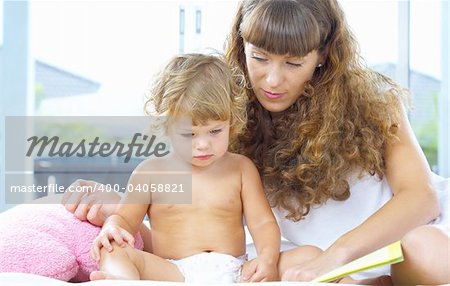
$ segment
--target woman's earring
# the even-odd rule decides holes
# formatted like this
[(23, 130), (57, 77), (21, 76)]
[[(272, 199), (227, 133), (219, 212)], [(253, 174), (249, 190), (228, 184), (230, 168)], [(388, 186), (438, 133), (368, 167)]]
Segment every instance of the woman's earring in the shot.
[(317, 65), (317, 69), (318, 68), (322, 67), (322, 63), (321, 63)]

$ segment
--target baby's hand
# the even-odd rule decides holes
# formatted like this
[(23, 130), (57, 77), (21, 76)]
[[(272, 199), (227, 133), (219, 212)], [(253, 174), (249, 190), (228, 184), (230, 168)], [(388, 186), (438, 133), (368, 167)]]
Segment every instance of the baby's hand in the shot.
[(94, 260), (99, 261), (100, 259), (100, 250), (103, 246), (109, 253), (113, 250), (113, 246), (111, 245), (111, 241), (115, 241), (120, 247), (125, 247), (127, 243), (134, 248), (134, 237), (127, 231), (121, 227), (113, 225), (114, 226), (108, 226), (102, 229), (100, 233), (93, 242), (91, 250), (91, 256)]
[(266, 260), (260, 257), (254, 259), (245, 263), (242, 267), (241, 282), (262, 282), (273, 281), (278, 280), (278, 272), (276, 263), (270, 263)]

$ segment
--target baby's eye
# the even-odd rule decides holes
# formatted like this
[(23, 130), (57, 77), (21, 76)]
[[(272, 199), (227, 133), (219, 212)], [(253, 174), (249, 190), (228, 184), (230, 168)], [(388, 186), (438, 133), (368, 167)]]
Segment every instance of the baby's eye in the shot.
[(223, 129), (213, 129), (215, 130), (211, 130), (210, 132), (212, 135), (216, 135), (220, 133), (222, 130)]
[(192, 137), (196, 134), (192, 133), (183, 133), (179, 135), (183, 136), (181, 137), (190, 138)]
[(259, 61), (267, 61), (267, 60), (264, 55), (257, 53), (252, 53), (251, 57), (256, 60)]
[(252, 56), (252, 58), (258, 61), (264, 62), (265, 61), (267, 60), (264, 58), (259, 57), (255, 56)]

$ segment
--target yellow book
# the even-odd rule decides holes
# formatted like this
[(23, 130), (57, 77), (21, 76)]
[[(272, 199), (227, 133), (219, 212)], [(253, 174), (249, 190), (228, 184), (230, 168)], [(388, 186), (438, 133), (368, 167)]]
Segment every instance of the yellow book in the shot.
[(330, 282), (335, 280), (355, 273), (374, 268), (380, 266), (388, 264), (394, 264), (403, 261), (403, 256), (400, 241), (398, 241), (393, 243), (346, 264), (331, 271), (313, 280), (312, 282)]

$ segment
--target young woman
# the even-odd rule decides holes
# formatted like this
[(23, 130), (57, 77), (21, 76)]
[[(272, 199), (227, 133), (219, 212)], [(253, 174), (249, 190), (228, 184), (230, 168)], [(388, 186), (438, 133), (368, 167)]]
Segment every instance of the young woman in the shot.
[(287, 280), (301, 280), (319, 276), (341, 265), (397, 240), (402, 240), (405, 261), (392, 266), (392, 280), (399, 285), (450, 283), (449, 260), (450, 245), (448, 221), (445, 213), (448, 209), (448, 181), (433, 175), (408, 122), (404, 106), (405, 91), (392, 81), (365, 66), (358, 52), (358, 46), (347, 25), (342, 11), (336, 0), (248, 0), (240, 3), (229, 38), (226, 56), (232, 64), (244, 70), (250, 83), (247, 93), (249, 98), (247, 130), (238, 140), (237, 151), (253, 159), (262, 176), (267, 196), (275, 210), (283, 235), (296, 245), (311, 244), (326, 250), (314, 260), (290, 267), (282, 277)]

